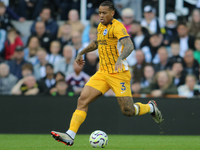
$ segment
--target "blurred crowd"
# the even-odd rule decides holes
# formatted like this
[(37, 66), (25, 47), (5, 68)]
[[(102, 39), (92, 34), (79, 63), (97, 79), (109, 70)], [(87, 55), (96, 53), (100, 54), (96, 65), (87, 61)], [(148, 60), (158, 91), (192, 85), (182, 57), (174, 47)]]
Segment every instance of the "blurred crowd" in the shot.
[[(75, 61), (76, 55), (90, 43), (97, 35), (97, 27), (100, 21), (98, 13), (98, 6), (103, 1), (93, 0), (87, 0), (87, 19), (89, 19), (89, 25), (84, 25), (80, 20), (80, 0), (17, 0), (13, 1), (5, 0), (0, 0), (0, 95), (47, 95), (58, 96), (65, 95), (70, 96), (79, 95), (85, 84), (94, 73), (98, 70), (99, 65), (98, 50), (83, 55), (86, 63), (83, 67), (78, 66)], [(149, 94), (155, 97), (159, 97), (172, 94), (190, 98), (191, 97), (200, 96), (200, 8), (200, 1), (194, 4), (188, 4), (189, 14), (183, 17), (178, 16), (175, 12), (175, 1), (169, 0), (166, 4), (166, 17), (159, 21), (158, 14), (158, 0), (112, 0), (116, 9), (115, 17), (122, 22), (127, 30), (134, 45), (135, 49), (127, 58), (132, 77), (131, 84), (132, 94)], [(21, 22), (28, 20), (33, 20), (30, 30), (31, 34), (25, 42), (21, 38), (21, 34), (11, 22), (12, 19)], [(109, 90), (104, 96), (114, 96), (113, 90)], [(63, 19), (63, 24), (59, 26), (56, 22)]]

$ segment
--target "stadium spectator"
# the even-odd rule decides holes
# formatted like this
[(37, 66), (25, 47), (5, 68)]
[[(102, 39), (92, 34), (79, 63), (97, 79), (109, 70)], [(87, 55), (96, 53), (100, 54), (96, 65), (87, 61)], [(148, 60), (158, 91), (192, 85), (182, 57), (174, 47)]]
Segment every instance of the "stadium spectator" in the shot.
[[(134, 21), (131, 24), (130, 29), (130, 33), (131, 39), (133, 43), (135, 50), (141, 49), (141, 48), (149, 43), (149, 35), (148, 30), (140, 25), (140, 22)], [(135, 51), (132, 51), (132, 52), (126, 59), (130, 67), (131, 67), (136, 64), (135, 53)]]
[(4, 44), (6, 40), (7, 37), (6, 36), (7, 33), (5, 32), (7, 31), (1, 28), (1, 22), (0, 24), (0, 36), (1, 34), (0, 39), (0, 58), (2, 58), (3, 60), (4, 56), (4, 47), (5, 45)]
[(131, 24), (130, 29), (130, 33), (131, 39), (134, 45), (134, 48), (137, 49), (135, 50), (140, 49), (147, 44), (148, 44), (149, 39), (149, 35), (148, 30), (140, 25), (140, 22), (134, 21)]
[[(89, 42), (90, 42), (96, 39), (97, 37), (98, 31), (97, 33), (97, 28), (94, 28), (94, 27), (90, 29), (89, 34)], [(85, 43), (88, 45), (90, 43)], [(83, 45), (85, 45), (84, 43)]]
[(39, 50), (40, 44), (38, 37), (34, 36), (33, 35), (30, 39), (28, 44), (26, 45), (28, 45), (24, 50), (24, 55), (25, 53), (24, 58), (24, 59), (29, 62), (33, 65), (36, 65), (38, 62), (39, 64), (39, 62), (36, 55), (38, 48)]
[(65, 75), (60, 71), (58, 71), (55, 75), (55, 77), (54, 77), (56, 81), (56, 82), (61, 79), (64, 79), (65, 81)]
[(67, 23), (71, 24), (72, 30), (72, 32), (77, 31), (78, 31), (82, 34), (83, 31), (85, 27), (84, 26), (79, 19), (79, 15), (77, 10), (73, 9), (71, 10), (70, 10), (68, 15), (69, 21), (68, 19)]
[(21, 68), (22, 70), (22, 74), (23, 78), (30, 75), (33, 75), (33, 65), (29, 63), (24, 63), (26, 64), (23, 64)]
[(57, 92), (56, 85), (56, 84), (59, 80), (64, 80), (65, 82), (65, 75), (60, 71), (58, 71), (58, 72), (54, 74), (54, 78), (56, 83), (54, 84), (50, 90), (49, 93), (52, 95), (53, 92)]
[(188, 73), (186, 74), (192, 74), (196, 76), (198, 80), (199, 72), (199, 66), (198, 62), (194, 59), (193, 52), (194, 51), (190, 49), (186, 51), (185, 54), (183, 63), (184, 71)]
[(1, 63), (0, 66), (0, 95), (10, 95), (11, 93), (11, 91), (13, 87), (16, 83), (18, 79), (13, 75), (9, 72), (9, 66), (5, 63)]
[(61, 79), (57, 81), (56, 84), (55, 91), (51, 93), (51, 95), (56, 96), (74, 96), (74, 93), (72, 87), (68, 85), (64, 79)]
[(91, 51), (93, 52), (90, 52), (86, 54), (85, 63), (83, 70), (84, 72), (90, 76), (94, 75), (96, 72), (97, 65), (98, 61), (98, 57), (96, 53), (96, 51)]
[(50, 50), (51, 54), (47, 56), (49, 57), (47, 58), (49, 63), (52, 63), (50, 64), (54, 65), (63, 57), (59, 54), (61, 47), (61, 45), (59, 41), (52, 41), (50, 45)]
[(172, 55), (169, 59), (170, 66), (171, 68), (174, 62), (178, 62), (183, 63), (183, 59), (179, 54), (180, 50), (180, 46), (179, 41), (173, 41), (170, 46), (171, 47), (171, 51)]
[(68, 20), (68, 16), (69, 10), (73, 9), (80, 10), (80, 0), (54, 0), (57, 6), (59, 11), (61, 21), (62, 20)]
[(185, 84), (185, 79), (186, 73), (184, 71), (183, 66), (181, 62), (174, 62), (172, 66), (171, 73), (171, 74), (173, 77), (174, 84), (178, 87), (179, 86)]
[(34, 75), (36, 79), (36, 80), (40, 80), (40, 79), (45, 77), (46, 75), (46, 64), (48, 64), (48, 61), (46, 59), (48, 56), (46, 50), (42, 48), (38, 49), (37, 53), (37, 57), (39, 61), (39, 64), (36, 64), (34, 67)]
[(10, 73), (11, 73), (17, 77), (19, 79), (23, 78), (22, 77), (22, 72), (21, 68), (23, 64), (28, 63), (24, 60), (24, 56), (23, 47), (21, 46), (17, 46), (15, 49), (14, 55), (13, 56), (13, 60), (8, 61), (8, 64), (10, 68)]
[(81, 67), (74, 61), (73, 65), (74, 71), (71, 75), (70, 73), (66, 78), (66, 82), (67, 80), (68, 85), (72, 86), (73, 90), (76, 95), (79, 95), (81, 92), (84, 86), (88, 80), (89, 80), (90, 76), (86, 74), (86, 73), (82, 71), (83, 67), (83, 66)]
[(41, 95), (42, 94), (46, 95), (50, 94), (49, 92), (52, 87), (53, 87), (56, 82), (54, 74), (54, 70), (53, 65), (48, 63), (48, 64), (45, 65), (46, 69), (46, 76), (38, 81), (38, 87)]
[(124, 8), (121, 13), (122, 21), (123, 25), (124, 25), (128, 33), (130, 33), (131, 23), (133, 22), (134, 18), (134, 13), (133, 9), (129, 8)]
[(194, 9), (192, 12), (191, 16), (191, 20), (187, 23), (187, 25), (189, 29), (189, 35), (196, 37), (200, 32), (199, 33), (200, 29), (200, 10), (198, 9)]
[(46, 7), (44, 7), (41, 12), (39, 16), (34, 22), (31, 27), (31, 33), (33, 34), (37, 33), (36, 32), (35, 26), (36, 22), (41, 21), (45, 23), (45, 28), (47, 33), (49, 33), (54, 36), (56, 37), (57, 36), (58, 26), (56, 22), (56, 21), (53, 20), (53, 18), (51, 18), (51, 9)]
[(13, 28), (12, 28), (8, 30), (7, 39), (5, 42), (5, 59), (8, 60), (13, 58), (13, 55), (15, 51), (15, 48), (20, 45), (21, 46), (23, 46), (23, 43), (21, 39), (17, 34), (16, 30)]
[(132, 94), (139, 94), (141, 89), (141, 83), (139, 82), (134, 82), (131, 84), (131, 88)]
[(156, 13), (156, 9), (149, 5), (148, 5), (144, 7), (144, 18), (141, 22), (141, 24), (142, 26), (147, 28), (148, 29), (150, 34), (161, 33), (161, 29), (165, 28), (164, 27), (164, 24), (156, 18), (155, 13)]
[[(92, 27), (91, 29), (90, 27), (89, 36), (89, 42), (87, 42), (82, 44), (84, 48), (85, 47), (88, 46), (90, 42), (91, 42), (97, 38), (97, 28)], [(98, 55), (98, 51), (96, 51), (97, 56)]]
[(162, 46), (164, 47), (160, 47), (158, 50), (157, 55), (158, 53), (159, 63), (155, 64), (154, 63), (154, 68), (155, 72), (159, 72), (158, 71), (170, 69), (170, 64), (168, 60), (168, 52), (166, 48), (167, 47)]
[(88, 43), (90, 40), (89, 35), (91, 27), (92, 28), (97, 28), (99, 23), (100, 23), (100, 18), (98, 12), (96, 12), (91, 16), (90, 21), (90, 22), (84, 29), (82, 35), (82, 45), (84, 43)]
[(38, 21), (35, 23), (35, 27), (36, 33), (34, 33), (29, 37), (28, 42), (32, 36), (37, 36), (40, 42), (40, 46), (46, 49), (48, 53), (50, 53), (49, 50), (50, 43), (52, 42), (54, 38), (53, 37), (51, 34), (46, 32), (45, 29), (45, 23), (42, 21)]
[(194, 49), (195, 49), (194, 47), (194, 43), (195, 39), (194, 37), (189, 35), (188, 32), (189, 31), (187, 26), (186, 23), (182, 22), (180, 23), (179, 23), (177, 27), (178, 37), (175, 38), (176, 41), (179, 41), (180, 45), (180, 50), (179, 55), (182, 57), (184, 57), (185, 51), (187, 51), (189, 48)]
[(20, 22), (24, 22), (26, 19), (23, 17), (18, 16), (13, 10), (13, 9), (8, 6), (6, 6), (6, 12), (11, 18)]
[(135, 56), (135, 58), (137, 62), (134, 66), (130, 68), (132, 76), (133, 81), (136, 82), (141, 82), (142, 78), (144, 78), (144, 67), (150, 63), (147, 63), (145, 60), (145, 58), (144, 53), (140, 50), (138, 50), (134, 53), (136, 53)]
[(150, 94), (155, 97), (159, 97), (169, 94), (178, 94), (176, 86), (174, 85), (172, 77), (168, 71), (160, 71), (157, 73), (156, 74), (154, 78), (154, 81), (147, 87), (142, 89), (141, 92), (142, 93), (146, 94)]
[[(142, 6), (142, 1), (140, 0), (113, 0), (114, 5), (116, 10), (116, 13), (122, 14), (120, 13), (124, 10), (123, 9), (128, 7), (134, 10), (135, 18), (136, 20), (140, 21), (142, 17), (142, 10), (141, 12)], [(115, 18), (117, 18), (116, 16)]]
[(61, 55), (63, 51), (63, 47), (66, 45), (72, 45), (72, 41), (71, 40), (72, 36), (71, 38), (71, 26), (70, 24), (65, 22), (62, 26), (60, 26), (57, 37), (58, 38), (58, 42), (59, 40), (61, 44), (61, 49), (60, 53)]
[(33, 20), (37, 18), (38, 17), (41, 10), (43, 6), (44, 0), (20, 0), (19, 3), (17, 11), (18, 15), (23, 17), (27, 19), (28, 20)]
[(57, 73), (55, 72), (61, 71), (66, 76), (72, 73), (73, 73), (74, 69), (73, 66), (74, 58), (72, 57), (73, 53), (73, 49), (74, 49), (71, 45), (67, 45), (65, 46), (64, 46), (63, 50), (63, 54), (64, 58), (60, 59), (55, 65), (54, 68), (55, 66), (55, 68), (54, 72)]
[(200, 65), (200, 37), (198, 37), (195, 41), (195, 46), (194, 57), (198, 62)]
[(12, 89), (11, 93), (14, 95), (37, 95), (39, 92), (38, 85), (34, 76), (32, 75), (28, 75), (30, 76), (27, 76), (19, 81), (18, 82)]
[(13, 28), (13, 24), (12, 26), (9, 15), (6, 13), (6, 7), (3, 2), (0, 2), (0, 19), (1, 29), (3, 29), (7, 31), (8, 30), (11, 28)]
[(162, 34), (155, 34), (151, 35), (151, 36), (149, 40), (149, 44), (143, 47), (142, 48), (143, 54), (144, 52), (146, 62), (150, 63), (150, 62), (154, 63), (158, 63), (159, 62), (159, 58), (157, 53), (158, 49), (162, 46), (163, 36)]
[(185, 85), (182, 85), (178, 87), (178, 93), (180, 96), (184, 96), (190, 98), (195, 96), (200, 95), (200, 85), (197, 85), (196, 82), (197, 81), (195, 76), (193, 75), (187, 75), (186, 78)]
[(72, 44), (75, 49), (75, 51), (73, 51), (73, 58), (75, 59), (78, 53), (79, 52), (83, 50), (84, 47), (85, 49), (86, 45), (82, 45), (82, 37), (80, 32), (79, 31), (75, 31), (73, 32), (72, 33)]
[(144, 77), (141, 82), (141, 88), (144, 88), (149, 86), (152, 81), (153, 83), (153, 79), (155, 72), (155, 71), (152, 65), (146, 65), (144, 68)]
[(167, 13), (165, 17), (166, 23), (165, 27), (164, 42), (165, 45), (168, 46), (170, 45), (173, 40), (174, 42), (175, 37), (177, 37), (177, 17), (175, 13), (171, 12)]

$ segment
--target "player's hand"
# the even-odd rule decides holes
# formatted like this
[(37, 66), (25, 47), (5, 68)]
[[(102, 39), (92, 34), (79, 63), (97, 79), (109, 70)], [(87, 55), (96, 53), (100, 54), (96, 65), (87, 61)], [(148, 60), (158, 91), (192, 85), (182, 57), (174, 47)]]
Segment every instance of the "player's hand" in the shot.
[(79, 52), (76, 58), (76, 61), (78, 65), (82, 67), (85, 63), (84, 59), (83, 58), (81, 54), (80, 56)]
[(119, 59), (119, 57), (115, 65), (115, 71), (121, 71), (123, 69), (122, 60), (123, 59)]

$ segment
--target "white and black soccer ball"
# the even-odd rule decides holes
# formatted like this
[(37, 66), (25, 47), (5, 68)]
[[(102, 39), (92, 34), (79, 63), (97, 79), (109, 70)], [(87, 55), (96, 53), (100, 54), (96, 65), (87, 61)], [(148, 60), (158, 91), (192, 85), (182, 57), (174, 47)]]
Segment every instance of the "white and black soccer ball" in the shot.
[(92, 147), (96, 148), (97, 147), (104, 148), (108, 143), (108, 137), (106, 133), (100, 130), (95, 130), (97, 131), (92, 132), (90, 136), (89, 141)]

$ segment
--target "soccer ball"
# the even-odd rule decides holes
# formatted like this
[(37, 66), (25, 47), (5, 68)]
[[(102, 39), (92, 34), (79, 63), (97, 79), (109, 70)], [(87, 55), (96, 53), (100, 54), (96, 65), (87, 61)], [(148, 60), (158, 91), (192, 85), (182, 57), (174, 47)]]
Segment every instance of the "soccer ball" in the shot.
[(96, 148), (97, 147), (103, 148), (107, 145), (108, 141), (108, 137), (106, 133), (100, 130), (95, 130), (97, 131), (92, 132), (90, 136), (89, 141), (92, 147)]

